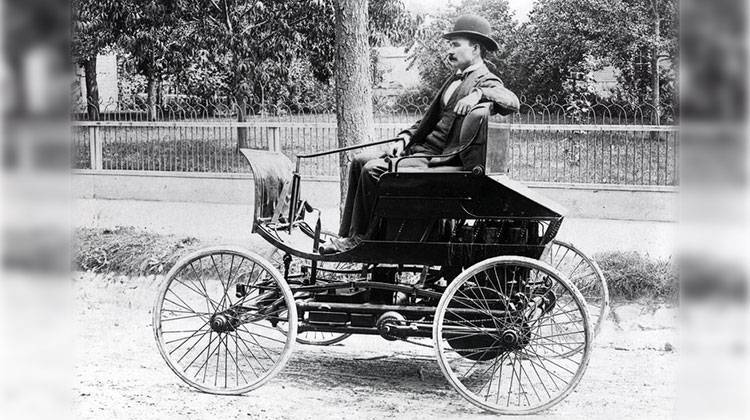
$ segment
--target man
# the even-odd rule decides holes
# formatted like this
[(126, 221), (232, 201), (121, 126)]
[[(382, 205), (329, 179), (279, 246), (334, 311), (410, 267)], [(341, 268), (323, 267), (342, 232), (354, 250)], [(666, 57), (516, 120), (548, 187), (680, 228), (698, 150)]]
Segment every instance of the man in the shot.
[[(484, 63), (485, 53), (498, 50), (498, 45), (490, 36), (490, 24), (486, 19), (475, 15), (464, 15), (456, 20), (453, 31), (442, 36), (449, 41), (447, 59), (456, 73), (445, 82), (422, 119), (398, 135), (408, 144), (403, 151), (394, 151), (393, 156), (418, 156), (401, 162), (398, 166), (424, 168), (449, 163), (430, 157), (453, 152), (459, 149), (458, 139), (463, 116), (477, 104), (483, 102), (493, 102), (493, 111), (505, 115), (518, 111), (519, 106), (518, 97), (503, 86), (502, 81), (488, 70)], [(342, 252), (354, 247), (365, 237), (376, 195), (376, 186), (380, 176), (389, 168), (384, 155), (363, 152), (353, 158), (349, 170), (349, 183), (343, 217), (339, 233), (340, 239), (334, 239), (319, 249), (324, 254)]]

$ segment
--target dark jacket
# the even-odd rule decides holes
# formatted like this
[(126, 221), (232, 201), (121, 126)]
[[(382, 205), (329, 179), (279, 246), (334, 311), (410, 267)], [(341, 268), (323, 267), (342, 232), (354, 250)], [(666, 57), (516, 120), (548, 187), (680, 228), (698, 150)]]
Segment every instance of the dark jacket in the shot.
[(410, 154), (420, 153), (435, 155), (455, 152), (459, 147), (459, 137), (461, 125), (464, 117), (456, 114), (453, 110), (458, 101), (469, 94), (475, 87), (483, 93), (480, 102), (493, 102), (493, 112), (505, 115), (517, 112), (519, 107), (518, 97), (503, 86), (502, 81), (482, 64), (480, 67), (466, 74), (463, 80), (444, 107), (442, 101), (443, 94), (453, 79), (452, 77), (445, 82), (431, 104), (424, 116), (411, 127), (401, 132), (411, 134), (411, 139), (406, 151)]

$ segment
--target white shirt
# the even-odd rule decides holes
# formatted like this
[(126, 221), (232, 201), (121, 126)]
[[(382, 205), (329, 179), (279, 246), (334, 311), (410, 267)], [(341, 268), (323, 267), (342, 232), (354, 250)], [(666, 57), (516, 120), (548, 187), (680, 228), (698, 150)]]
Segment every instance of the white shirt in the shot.
[[(462, 80), (455, 80), (447, 87), (442, 98), (443, 106), (447, 105), (448, 102), (451, 97), (456, 89), (460, 86)], [(469, 73), (479, 68), (485, 63), (480, 62), (469, 66), (463, 70), (458, 70), (456, 74), (459, 75), (466, 73)]]

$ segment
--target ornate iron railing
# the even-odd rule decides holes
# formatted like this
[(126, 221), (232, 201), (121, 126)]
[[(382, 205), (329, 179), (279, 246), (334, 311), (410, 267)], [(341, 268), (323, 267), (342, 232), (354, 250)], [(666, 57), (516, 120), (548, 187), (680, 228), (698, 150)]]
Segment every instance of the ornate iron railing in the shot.
[[(178, 99), (149, 112), (144, 101), (103, 102), (99, 121), (86, 121), (82, 114), (74, 114), (73, 131), (73, 166), (80, 169), (100, 169), (202, 172), (244, 172), (249, 169), (236, 151), (239, 139), (244, 138), (247, 147), (278, 150), (294, 158), (297, 154), (310, 153), (337, 147), (336, 117), (327, 104), (299, 106), (248, 106), (244, 122), (238, 122), (237, 107), (224, 101), (201, 102)], [(501, 126), (498, 119), (490, 122), (490, 131), (506, 127), (511, 129), (511, 155), (510, 176), (521, 180), (534, 181), (648, 185), (677, 185), (679, 133), (673, 109), (661, 109), (658, 116), (649, 104), (637, 105), (579, 101), (563, 103), (556, 100), (527, 102), (523, 97), (521, 110)], [(392, 137), (418, 120), (427, 104), (426, 98), (415, 97), (408, 102), (381, 100), (375, 102), (375, 138)], [(307, 161), (302, 170), (309, 175), (336, 177), (339, 173), (339, 161), (335, 155)]]

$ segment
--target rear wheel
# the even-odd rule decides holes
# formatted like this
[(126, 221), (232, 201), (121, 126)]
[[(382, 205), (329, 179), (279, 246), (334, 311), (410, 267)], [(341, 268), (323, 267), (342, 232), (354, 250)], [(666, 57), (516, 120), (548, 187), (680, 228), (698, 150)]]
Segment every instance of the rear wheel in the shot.
[(592, 330), (586, 305), (578, 290), (557, 271), (545, 264), (533, 259), (509, 256), (492, 258), (478, 263), (464, 271), (448, 286), (439, 303), (433, 327), (433, 338), (440, 367), (447, 379), (461, 395), (473, 404), (491, 412), (502, 414), (530, 414), (549, 408), (564, 399), (579, 383), (587, 366), (591, 350)]
[(598, 335), (609, 310), (609, 293), (606, 280), (601, 270), (596, 262), (587, 256), (572, 244), (556, 240), (552, 240), (546, 247), (540, 260), (546, 262), (565, 276), (580, 291), (586, 302), (591, 318), (591, 322), (594, 327), (594, 336)]
[[(346, 281), (351, 280), (353, 276), (358, 276), (361, 268), (361, 264), (334, 262), (324, 262), (320, 261), (318, 265), (317, 279), (322, 282)], [(342, 333), (311, 331), (304, 331), (297, 334), (297, 343), (308, 345), (326, 346), (336, 344), (346, 339), (352, 335), (348, 333)], [(305, 279), (309, 279), (311, 261), (307, 260), (303, 260), (289, 255), (289, 269), (290, 277), (287, 281), (300, 284)], [(272, 263), (281, 273), (285, 272), (284, 258), (288, 258), (282, 250), (276, 250), (272, 255)], [(278, 327), (282, 332), (286, 331), (287, 325), (281, 322)], [(303, 270), (307, 273), (302, 275)]]
[[(289, 358), (297, 333), (297, 317), (296, 306), (291, 291), (279, 272), (270, 263), (253, 253), (237, 248), (214, 247), (200, 250), (182, 259), (170, 270), (158, 294), (153, 311), (153, 328), (159, 351), (170, 368), (187, 384), (202, 391), (217, 394), (242, 394), (261, 386), (281, 370)], [(276, 326), (283, 322), (287, 328), (282, 334)]]

